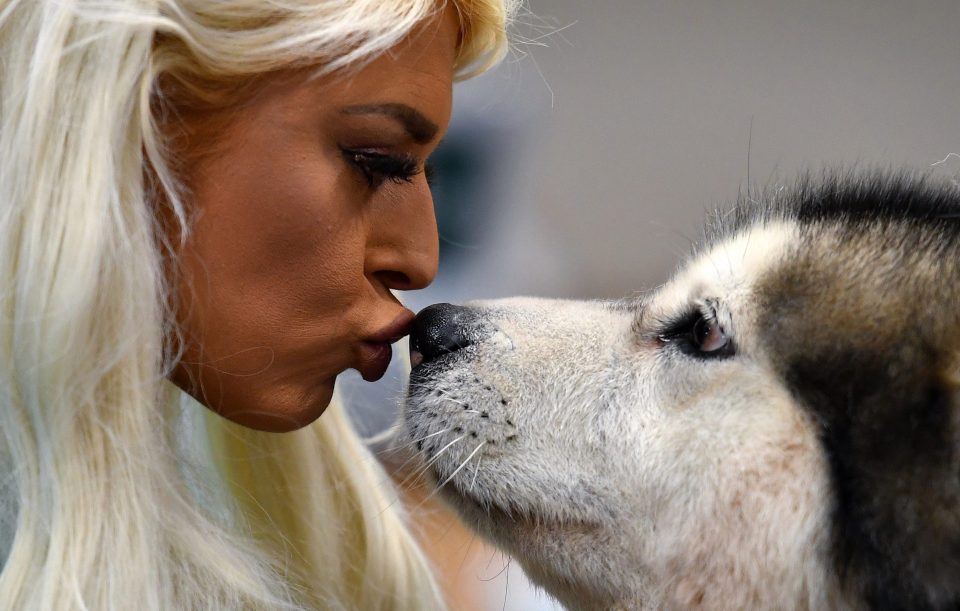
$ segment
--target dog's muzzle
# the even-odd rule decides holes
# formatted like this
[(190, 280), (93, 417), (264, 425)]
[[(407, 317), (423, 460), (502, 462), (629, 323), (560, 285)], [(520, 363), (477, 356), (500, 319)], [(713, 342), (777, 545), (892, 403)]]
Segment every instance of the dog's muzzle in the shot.
[(426, 307), (417, 314), (410, 335), (410, 355), (412, 367), (429, 362), (443, 355), (455, 352), (470, 345), (476, 341), (480, 318), (476, 309), (444, 303), (440, 303)]

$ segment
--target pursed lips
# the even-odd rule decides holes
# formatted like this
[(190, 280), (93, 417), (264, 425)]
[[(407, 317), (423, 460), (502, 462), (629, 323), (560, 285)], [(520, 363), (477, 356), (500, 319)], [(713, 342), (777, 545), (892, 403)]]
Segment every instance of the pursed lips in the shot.
[(392, 344), (406, 336), (415, 317), (413, 312), (405, 309), (391, 322), (360, 342), (359, 353), (359, 364), (357, 368), (364, 380), (370, 382), (378, 380), (383, 377), (389, 365), (392, 355)]

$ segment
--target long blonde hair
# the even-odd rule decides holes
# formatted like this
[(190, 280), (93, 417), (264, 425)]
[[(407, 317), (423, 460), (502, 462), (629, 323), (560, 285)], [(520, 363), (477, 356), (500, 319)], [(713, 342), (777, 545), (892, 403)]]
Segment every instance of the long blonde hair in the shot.
[[(434, 609), (443, 605), (427, 564), (401, 520), (385, 476), (335, 405), (312, 425), (288, 434), (261, 433), (233, 425), (186, 399), (165, 379), (176, 357), (167, 346), (175, 328), (164, 274), (173, 245), (163, 243), (155, 203), (162, 200), (184, 236), (190, 228), (157, 113), (167, 110), (159, 83), (166, 77), (199, 95), (204, 87), (235, 85), (273, 71), (314, 66), (333, 71), (358, 65), (387, 50), (441, 6), (433, 0), (1, 0), (0, 11), (0, 465), (6, 466), (0, 486), (0, 606), (19, 609)], [(462, 32), (457, 72), (463, 77), (484, 69), (502, 55), (513, 0), (449, 0), (459, 11)]]

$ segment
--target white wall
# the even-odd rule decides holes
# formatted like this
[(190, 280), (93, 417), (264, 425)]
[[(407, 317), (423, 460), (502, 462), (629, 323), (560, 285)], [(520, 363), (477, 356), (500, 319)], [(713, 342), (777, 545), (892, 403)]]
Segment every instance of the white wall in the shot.
[[(921, 1), (767, 0), (745, 1), (532, 0), (532, 9), (554, 28), (568, 27), (541, 40), (548, 47), (520, 46), (529, 55), (462, 89), (457, 99), (464, 115), (485, 112), (491, 121), (501, 112), (523, 132), (526, 143), (509, 200), (502, 208), (497, 233), (476, 249), (481, 264), (473, 271), (477, 295), (525, 293), (571, 296), (614, 296), (661, 283), (698, 232), (705, 211), (734, 198), (746, 184), (748, 160), (753, 184), (790, 179), (803, 170), (839, 165), (928, 167), (960, 147), (960, 3), (956, 0)], [(956, 172), (960, 167), (953, 159), (940, 170)]]

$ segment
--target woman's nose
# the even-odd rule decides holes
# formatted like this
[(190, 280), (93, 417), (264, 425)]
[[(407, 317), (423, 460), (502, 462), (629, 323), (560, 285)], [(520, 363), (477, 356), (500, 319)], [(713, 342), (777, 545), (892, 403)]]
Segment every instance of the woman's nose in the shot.
[(382, 210), (370, 228), (365, 266), (365, 272), (390, 289), (405, 290), (420, 289), (429, 285), (437, 274), (439, 251), (439, 241), (432, 197), (425, 183), (416, 195), (400, 201), (391, 201), (391, 211)]

